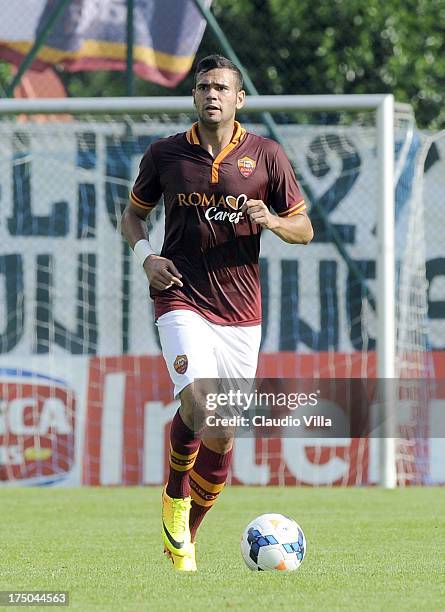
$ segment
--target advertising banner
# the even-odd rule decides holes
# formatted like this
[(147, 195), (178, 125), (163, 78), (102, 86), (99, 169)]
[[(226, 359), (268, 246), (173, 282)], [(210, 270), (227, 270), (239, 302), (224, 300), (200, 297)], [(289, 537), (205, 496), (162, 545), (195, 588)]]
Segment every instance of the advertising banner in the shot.
[[(119, 233), (119, 219), (143, 152), (152, 141), (173, 131), (171, 126), (153, 122), (133, 125), (131, 134), (123, 123), (69, 122), (63, 125), (22, 125), (4, 120), (0, 145), (0, 462), (0, 481), (11, 483), (160, 484), (165, 477), (169, 423), (177, 408), (161, 352), (145, 275)], [(265, 378), (376, 378), (376, 315), (363, 295), (363, 287), (355, 278), (314, 209), (310, 211), (317, 233), (309, 248), (282, 243), (270, 232), (263, 233), (260, 260), (262, 288), (263, 332), (258, 376)], [(374, 147), (365, 128), (343, 127), (342, 140), (335, 125), (323, 142), (327, 127), (295, 126), (286, 132), (290, 151), (293, 144), (305, 191), (325, 206), (331, 221), (343, 237), (350, 256), (375, 294), (377, 248), (375, 198), (377, 167)], [(297, 437), (280, 439), (238, 438), (231, 482), (247, 484), (366, 484), (378, 481), (378, 439), (371, 436), (350, 440), (332, 438), (309, 443)], [(410, 317), (397, 320), (407, 347), (421, 359), (435, 351), (429, 370), (430, 379), (443, 377), (445, 341), (445, 297), (442, 280), (445, 275), (444, 239), (436, 221), (441, 218), (445, 151), (439, 148), (425, 169), (425, 264), (413, 300), (408, 293), (401, 312), (412, 306)], [(435, 418), (443, 399), (431, 395), (414, 426), (405, 424), (407, 446), (400, 450), (400, 471), (411, 482), (444, 482), (441, 438), (424, 434), (436, 431)], [(405, 165), (398, 184), (396, 230), (399, 247), (408, 233), (407, 211), (416, 205), (412, 159)], [(161, 247), (164, 221), (160, 205), (149, 222), (153, 249)], [(402, 267), (405, 250), (398, 247), (397, 267)], [(426, 440), (421, 449), (414, 439)]]
[(0, 357), (0, 484), (5, 483), (21, 485), (26, 484), (78, 484), (80, 480), (81, 451), (83, 436), (87, 363), (85, 359), (68, 360), (61, 358), (57, 360), (35, 356), (29, 360), (14, 358), (14, 367), (10, 367), (13, 361)]

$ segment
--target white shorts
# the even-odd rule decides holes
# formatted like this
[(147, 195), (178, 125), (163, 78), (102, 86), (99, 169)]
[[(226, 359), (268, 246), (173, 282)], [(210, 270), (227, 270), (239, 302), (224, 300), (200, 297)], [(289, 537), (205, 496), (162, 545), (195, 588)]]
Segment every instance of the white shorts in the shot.
[(178, 397), (181, 391), (196, 379), (202, 378), (249, 379), (255, 378), (261, 337), (261, 325), (249, 326), (224, 326), (211, 323), (193, 311), (185, 310), (176, 310), (162, 315), (157, 321), (162, 351), (174, 388), (174, 397)]

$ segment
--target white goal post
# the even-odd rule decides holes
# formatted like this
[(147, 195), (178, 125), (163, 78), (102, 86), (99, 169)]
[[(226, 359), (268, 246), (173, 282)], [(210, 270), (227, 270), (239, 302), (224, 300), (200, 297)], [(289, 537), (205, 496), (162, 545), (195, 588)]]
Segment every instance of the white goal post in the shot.
[[(395, 144), (394, 131), (395, 111), (409, 113), (410, 106), (395, 103), (392, 94), (375, 95), (318, 95), (248, 96), (242, 114), (275, 113), (292, 113), (298, 111), (321, 112), (355, 112), (370, 111), (375, 113), (377, 180), (375, 188), (375, 199), (377, 203), (377, 247), (376, 298), (377, 320), (376, 342), (377, 378), (383, 380), (397, 378), (396, 357), (396, 309), (395, 220)], [(188, 97), (139, 98), (83, 98), (23, 100), (0, 100), (0, 120), (11, 115), (61, 115), (65, 114), (101, 116), (118, 114), (124, 116), (133, 114), (160, 117), (167, 115), (194, 114), (192, 100)], [(396, 436), (392, 415), (388, 414), (385, 420), (385, 434), (379, 439), (380, 457), (379, 479), (382, 486), (393, 489), (397, 484), (396, 453)], [(392, 406), (391, 397), (386, 397), (385, 405)], [(387, 395), (393, 392), (386, 390)]]

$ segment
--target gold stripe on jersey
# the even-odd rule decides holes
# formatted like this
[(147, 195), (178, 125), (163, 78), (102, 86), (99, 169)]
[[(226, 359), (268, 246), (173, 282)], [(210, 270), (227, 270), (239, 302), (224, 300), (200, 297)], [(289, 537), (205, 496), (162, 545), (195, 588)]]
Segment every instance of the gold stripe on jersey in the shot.
[(291, 206), (291, 207), (284, 211), (280, 213), (278, 213), (278, 216), (283, 217), (287, 217), (292, 216), (301, 212), (305, 210), (306, 206), (304, 200), (301, 200), (301, 201)]
[(147, 210), (149, 210), (155, 207), (157, 203), (147, 203), (142, 200), (136, 196), (132, 190), (130, 192), (130, 199), (132, 203), (138, 206)]
[(146, 211), (151, 211), (154, 207), (155, 206), (149, 207), (145, 205), (142, 205), (138, 203), (130, 196), (131, 203), (135, 206), (136, 206), (145, 210)]
[(192, 125), (191, 132), (191, 140), (192, 144), (199, 145), (200, 145), (200, 142), (198, 134), (197, 129), (198, 124), (196, 123)]
[(223, 160), (239, 143), (243, 137), (246, 132), (241, 126), (238, 122), (235, 122), (235, 128), (233, 136), (231, 141), (219, 154), (214, 160), (213, 165), (212, 163), (211, 181), (212, 184), (218, 183), (219, 177), (219, 168), (220, 164)]
[(190, 129), (186, 133), (186, 137), (189, 144), (197, 145), (201, 145), (199, 138), (197, 129), (198, 127), (198, 123), (194, 123)]
[(302, 207), (295, 211), (287, 215), (285, 218), (288, 218), (296, 215), (302, 213), (305, 209), (306, 211), (306, 205), (303, 205)]
[[(234, 131), (231, 140), (227, 146), (223, 148), (214, 160), (212, 164), (211, 177), (211, 184), (218, 183), (219, 177), (219, 168), (221, 163), (228, 154), (239, 144), (246, 134), (246, 130), (236, 121), (234, 123)], [(190, 144), (199, 145), (201, 144), (199, 139), (198, 130), (198, 123), (194, 123), (186, 135), (187, 139)]]

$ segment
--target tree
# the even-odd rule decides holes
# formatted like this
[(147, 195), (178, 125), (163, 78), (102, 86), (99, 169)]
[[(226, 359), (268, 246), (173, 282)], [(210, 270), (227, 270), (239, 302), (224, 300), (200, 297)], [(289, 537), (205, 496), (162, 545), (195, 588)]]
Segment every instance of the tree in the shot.
[[(337, 94), (344, 93), (393, 93), (398, 101), (411, 103), (414, 107), (419, 126), (436, 129), (445, 125), (445, 0), (384, 0), (290, 0), (215, 0), (213, 10), (261, 93)], [(208, 31), (202, 47), (209, 44)]]
[(6, 87), (10, 80), (12, 78), (11, 73), (10, 65), (5, 62), (0, 61), (0, 96), (1, 96), (5, 95), (5, 91)]

